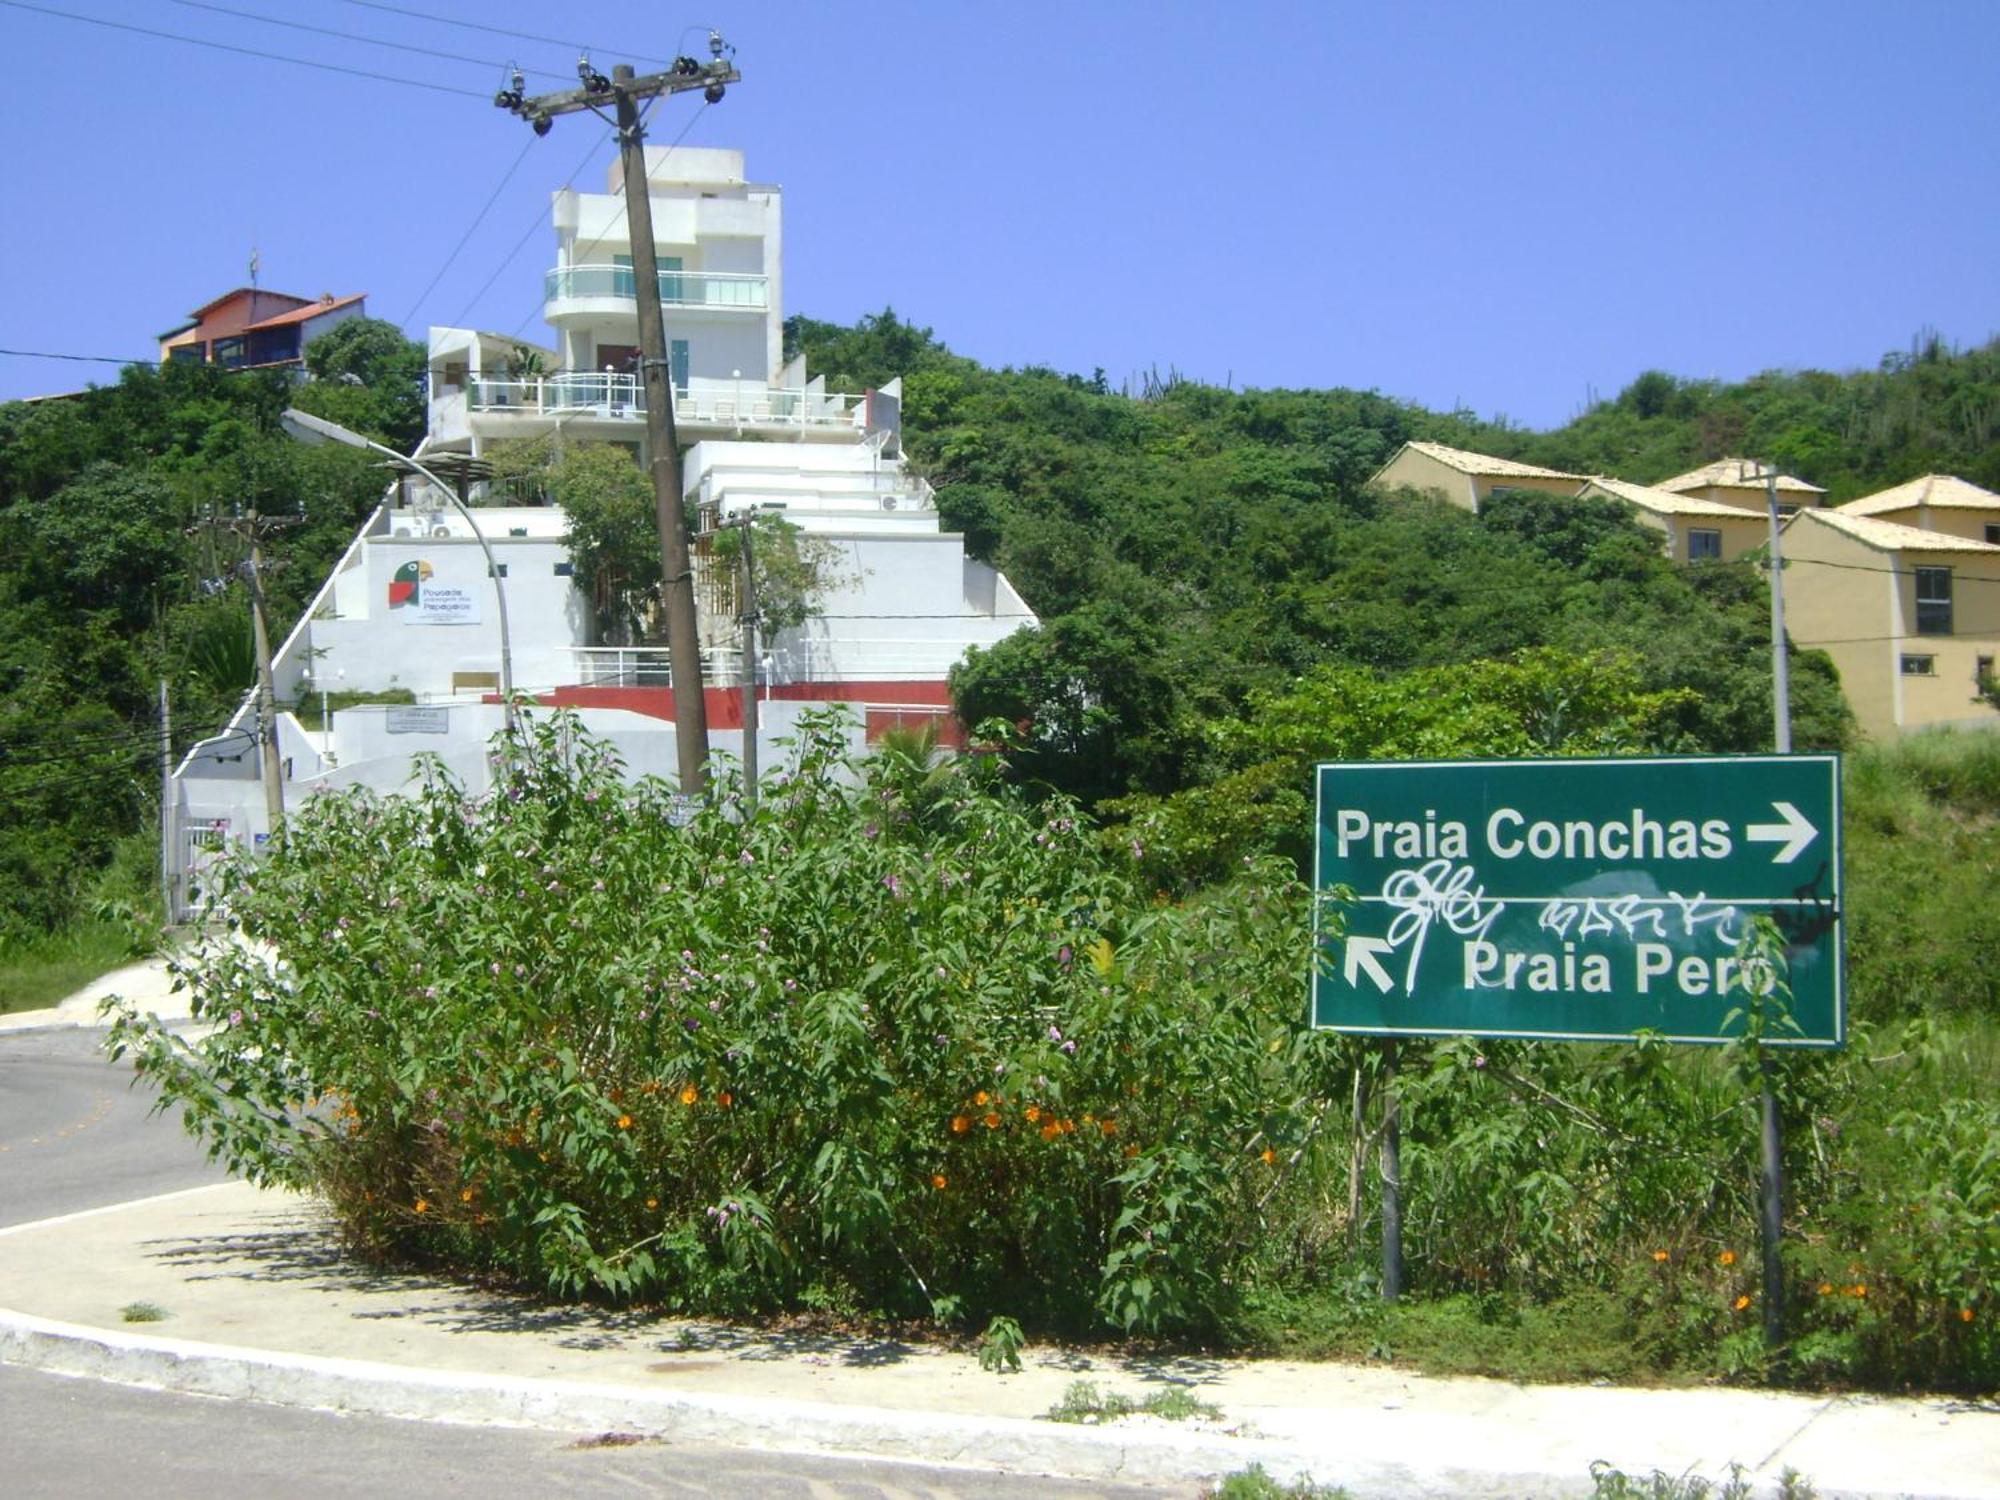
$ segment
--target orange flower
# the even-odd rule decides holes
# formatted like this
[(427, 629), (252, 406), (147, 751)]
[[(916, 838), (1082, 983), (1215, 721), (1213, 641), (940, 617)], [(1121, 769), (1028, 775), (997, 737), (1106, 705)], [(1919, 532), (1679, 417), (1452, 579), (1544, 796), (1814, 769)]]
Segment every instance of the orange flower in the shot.
[(1744, 1310), (1750, 1305), (1751, 1299), (1747, 1294), (1737, 1296), (1733, 1304), (1733, 1309), (1739, 1312)]
[(733, 1104), (733, 1095), (726, 1091), (718, 1094), (716, 1102), (722, 1108), (730, 1108)]
[(1132, 1143), (1127, 1145), (1124, 1151), (1124, 1155), (1128, 1158), (1132, 1158), (1137, 1157), (1140, 1153), (1140, 1149), (1137, 1143)]
[(1865, 1298), (1867, 1294), (1867, 1287), (1865, 1283), (1857, 1283), (1849, 1289), (1848, 1295), (1858, 1298)]
[(1969, 1323), (1974, 1320), (1974, 1312), (1972, 1308), (1968, 1306), (1961, 1308), (1959, 1315), (1962, 1322)]
[(415, 1200), (413, 1206), (414, 1212), (419, 1215), (428, 1213), (429, 1205), (426, 1199), (420, 1197)]
[(1068, 1119), (1064, 1119), (1058, 1122), (1060, 1130), (1065, 1134), (1074, 1133), (1076, 1127), (1075, 1122)]
[(964, 1134), (969, 1130), (971, 1122), (967, 1116), (957, 1115), (950, 1120), (950, 1129), (955, 1134)]
[(524, 1144), (525, 1137), (523, 1131), (518, 1127), (512, 1127), (505, 1133), (505, 1144), (512, 1148), (518, 1148)]
[(1025, 1117), (1031, 1124), (1039, 1121), (1042, 1112), (1038, 1106), (1030, 1105), (1024, 1111)]
[(1734, 1264), (1737, 1258), (1736, 1253), (1732, 1250), (1724, 1250), (1718, 1257), (1718, 1263), (1725, 1267)]
[(700, 1097), (698, 1089), (693, 1084), (687, 1084), (681, 1091), (679, 1096), (681, 1104), (691, 1106), (697, 1103)]
[(461, 1190), (460, 1199), (462, 1203), (470, 1204), (473, 1201), (475, 1194), (473, 1189), (469, 1187)]
[(989, 1111), (983, 1118), (982, 1122), (989, 1130), (998, 1128), (1001, 1123), (1001, 1118), (998, 1113)]
[(1669, 1254), (1665, 1249), (1652, 1251), (1652, 1259), (1657, 1263), (1663, 1263), (1669, 1259)]
[(1106, 1118), (1100, 1122), (1101, 1133), (1107, 1138), (1116, 1134), (1118, 1130), (1118, 1125), (1115, 1119)]
[(931, 1180), (934, 1190), (943, 1191), (947, 1186), (947, 1177), (942, 1173), (933, 1175)]
[(1834, 1290), (1833, 1285), (1829, 1282), (1822, 1282), (1817, 1289), (1819, 1295), (1824, 1296), (1832, 1294)]
[(655, 1197), (650, 1197), (645, 1200), (645, 1205), (648, 1210), (656, 1210), (659, 1206), (659, 1200)]
[(1267, 1165), (1273, 1164), (1276, 1159), (1276, 1153), (1274, 1149), (1267, 1147), (1259, 1153), (1259, 1160)]
[(1061, 1133), (1060, 1125), (1052, 1121), (1041, 1127), (1039, 1134), (1044, 1141), (1051, 1141), (1059, 1137)]
[(980, 1090), (974, 1096), (974, 1104), (981, 1107), (985, 1106), (989, 1101), (990, 1096), (986, 1091)]
[(617, 1120), (617, 1127), (621, 1130), (628, 1130), (632, 1127), (633, 1119), (629, 1114), (621, 1114)]

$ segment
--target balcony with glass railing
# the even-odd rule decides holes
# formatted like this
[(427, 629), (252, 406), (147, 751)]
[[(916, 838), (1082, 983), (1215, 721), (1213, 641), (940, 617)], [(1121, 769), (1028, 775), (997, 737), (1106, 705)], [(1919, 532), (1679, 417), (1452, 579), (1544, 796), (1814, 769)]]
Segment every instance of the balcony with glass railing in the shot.
[[(768, 305), (768, 278), (761, 274), (661, 270), (657, 275), (663, 306), (679, 310), (766, 312)], [(586, 264), (556, 267), (545, 274), (545, 313), (552, 318), (572, 309), (573, 304), (609, 300), (636, 303), (636, 273), (631, 266)]]
[[(744, 429), (793, 428), (823, 429), (853, 427), (865, 395), (798, 389), (778, 389), (732, 381), (683, 387), (675, 391), (674, 412), (680, 425)], [(475, 414), (518, 413), (527, 416), (592, 416), (613, 420), (642, 420), (646, 407), (644, 381), (632, 373), (578, 371), (527, 379), (474, 377), (466, 387), (466, 405)]]

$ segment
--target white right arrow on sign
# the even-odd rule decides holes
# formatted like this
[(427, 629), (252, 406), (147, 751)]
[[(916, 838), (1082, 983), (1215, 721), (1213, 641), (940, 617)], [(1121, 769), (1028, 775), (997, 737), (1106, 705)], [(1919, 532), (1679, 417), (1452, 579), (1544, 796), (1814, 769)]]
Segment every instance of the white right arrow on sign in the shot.
[(1745, 836), (1747, 841), (1774, 843), (1782, 845), (1773, 855), (1772, 862), (1778, 864), (1792, 863), (1816, 837), (1819, 830), (1792, 804), (1785, 801), (1773, 801), (1772, 808), (1784, 821), (1780, 823), (1752, 824), (1745, 826)]
[(1392, 988), (1393, 980), (1378, 957), (1393, 950), (1393, 944), (1386, 939), (1356, 936), (1346, 938), (1344, 949), (1344, 973), (1346, 981), (1351, 987), (1358, 987), (1357, 978), (1359, 973), (1365, 971), (1383, 994)]

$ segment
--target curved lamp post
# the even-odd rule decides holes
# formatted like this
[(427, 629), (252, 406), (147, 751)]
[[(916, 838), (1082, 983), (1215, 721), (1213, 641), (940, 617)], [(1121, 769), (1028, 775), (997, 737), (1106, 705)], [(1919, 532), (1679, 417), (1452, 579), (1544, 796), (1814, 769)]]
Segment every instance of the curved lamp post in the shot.
[(372, 450), (386, 456), (395, 467), (417, 474), (442, 493), (470, 529), (484, 555), (494, 583), (500, 639), (500, 688), (503, 704), (503, 723), (511, 741), (515, 728), (515, 716), (510, 637), (503, 576), (486, 537), (454, 489), (415, 458), (406, 456), (340, 425), (295, 409), (286, 409), (279, 418), (282, 428), (296, 440), (309, 444), (328, 442)]

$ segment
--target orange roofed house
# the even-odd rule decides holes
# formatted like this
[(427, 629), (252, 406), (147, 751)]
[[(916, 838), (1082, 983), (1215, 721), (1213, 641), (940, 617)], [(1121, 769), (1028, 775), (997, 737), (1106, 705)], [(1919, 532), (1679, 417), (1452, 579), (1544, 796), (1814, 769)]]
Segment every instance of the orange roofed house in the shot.
[(188, 322), (160, 336), (160, 360), (164, 362), (210, 363), (236, 368), (301, 364), (306, 345), (348, 318), (365, 315), (365, 293), (335, 299), (330, 293), (317, 300), (242, 286), (190, 312)]

